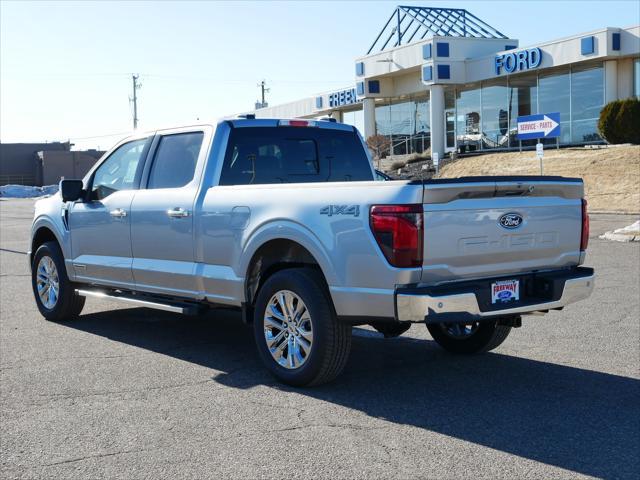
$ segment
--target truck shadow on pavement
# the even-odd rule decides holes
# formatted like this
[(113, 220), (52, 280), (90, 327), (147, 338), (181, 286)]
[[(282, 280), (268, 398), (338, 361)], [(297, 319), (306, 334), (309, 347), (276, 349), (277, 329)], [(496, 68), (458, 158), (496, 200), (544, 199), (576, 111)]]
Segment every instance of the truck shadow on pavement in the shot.
[(116, 311), (87, 314), (66, 326), (207, 367), (218, 371), (213, 380), (226, 386), (243, 389), (266, 384), (274, 388), (310, 397), (360, 411), (370, 416), (439, 433), (547, 464), (588, 475), (607, 478), (636, 478), (640, 467), (638, 453), (640, 445), (640, 381), (626, 377), (494, 353), (466, 357), (454, 356), (442, 351), (434, 342), (406, 337), (386, 340), (367, 331), (354, 334), (351, 358), (343, 375), (332, 384), (308, 389), (295, 389), (278, 384), (261, 366), (254, 347), (251, 327), (241, 324), (238, 313), (218, 311), (196, 318), (143, 309), (125, 309)]

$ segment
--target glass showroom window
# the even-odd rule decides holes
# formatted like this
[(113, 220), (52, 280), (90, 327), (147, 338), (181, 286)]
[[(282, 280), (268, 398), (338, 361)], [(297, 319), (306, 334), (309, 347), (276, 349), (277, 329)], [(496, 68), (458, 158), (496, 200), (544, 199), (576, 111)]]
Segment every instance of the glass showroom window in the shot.
[(479, 150), (481, 146), (480, 117), (480, 100), (481, 92), (479, 85), (465, 90), (460, 90), (457, 92), (456, 105), (456, 137), (458, 150), (462, 152), (468, 151)]
[[(570, 74), (568, 69), (563, 69), (552, 72), (539, 73), (538, 96), (538, 113), (545, 113), (560, 112), (561, 126), (561, 132), (560, 143), (568, 143), (571, 141), (570, 126)], [(543, 140), (542, 143), (549, 144), (556, 144), (556, 138), (551, 139)]]
[(503, 148), (507, 148), (509, 144), (508, 94), (507, 77), (501, 77), (496, 79), (484, 82), (482, 85), (482, 110), (481, 114), (482, 126), (482, 149)]
[(430, 102), (428, 98), (424, 98), (416, 100), (416, 110), (415, 133), (412, 147), (414, 152), (421, 153), (430, 147)]
[[(511, 147), (519, 147), (519, 142), (517, 136), (517, 120), (518, 116), (532, 115), (537, 113), (537, 99), (538, 95), (537, 88), (538, 79), (536, 74), (520, 75), (509, 77), (509, 102), (510, 124), (510, 143)], [(524, 146), (536, 145), (537, 140), (526, 140), (521, 143)]]
[(376, 134), (387, 136), (391, 135), (390, 105), (387, 100), (383, 103), (378, 104), (375, 108)]
[(375, 113), (376, 119), (376, 129), (378, 134), (388, 136), (391, 142), (391, 153), (396, 155), (419, 152), (428, 147), (428, 120), (429, 116), (428, 101), (414, 101), (414, 100), (394, 102), (376, 107)]
[(456, 92), (454, 87), (446, 87), (444, 96), (445, 104), (445, 129), (446, 141), (445, 148), (448, 150), (452, 150), (456, 148), (455, 137), (455, 114)]
[(604, 102), (604, 77), (602, 64), (594, 66), (577, 68), (572, 69), (571, 81), (572, 143), (582, 143), (597, 142), (601, 141), (597, 127), (598, 118)]

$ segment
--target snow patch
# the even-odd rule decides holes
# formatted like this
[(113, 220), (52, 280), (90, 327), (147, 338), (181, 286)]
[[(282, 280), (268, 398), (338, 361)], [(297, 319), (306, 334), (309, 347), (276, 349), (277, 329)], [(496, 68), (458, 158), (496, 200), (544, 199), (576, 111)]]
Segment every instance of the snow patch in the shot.
[(604, 234), (599, 236), (600, 239), (604, 239), (613, 241), (628, 242), (640, 241), (640, 219), (632, 224), (625, 227), (621, 228), (611, 231), (609, 231)]
[(18, 185), (5, 185), (0, 187), (0, 197), (13, 198), (36, 198), (55, 194), (58, 190), (58, 185), (51, 185), (42, 187)]

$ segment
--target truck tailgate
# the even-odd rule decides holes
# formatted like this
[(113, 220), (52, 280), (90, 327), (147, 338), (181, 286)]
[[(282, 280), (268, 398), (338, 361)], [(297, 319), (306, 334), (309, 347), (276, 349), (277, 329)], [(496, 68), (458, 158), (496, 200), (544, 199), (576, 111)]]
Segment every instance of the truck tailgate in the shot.
[(505, 275), (577, 265), (581, 262), (580, 244), (581, 240), (583, 183), (581, 179), (553, 177), (470, 177), (465, 178), (428, 181), (424, 183), (423, 205), (424, 209), (424, 255), (422, 281), (431, 284), (454, 280)]

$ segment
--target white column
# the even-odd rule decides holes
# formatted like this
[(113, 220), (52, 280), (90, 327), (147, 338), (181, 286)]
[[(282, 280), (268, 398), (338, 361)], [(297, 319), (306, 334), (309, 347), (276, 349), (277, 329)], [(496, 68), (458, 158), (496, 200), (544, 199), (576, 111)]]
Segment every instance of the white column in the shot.
[(444, 150), (445, 146), (444, 139), (445, 132), (444, 123), (444, 87), (441, 85), (432, 85), (430, 88), (430, 122), (431, 152), (433, 153), (438, 153), (441, 160), (444, 156)]
[(609, 60), (604, 62), (605, 104), (618, 99), (618, 64), (617, 60)]
[(376, 134), (375, 113), (375, 98), (365, 98), (363, 101), (364, 125), (364, 132), (365, 140), (371, 136)]
[(337, 110), (332, 112), (332, 118), (335, 118), (337, 122), (343, 123), (344, 122), (344, 118), (343, 113), (341, 110)]

